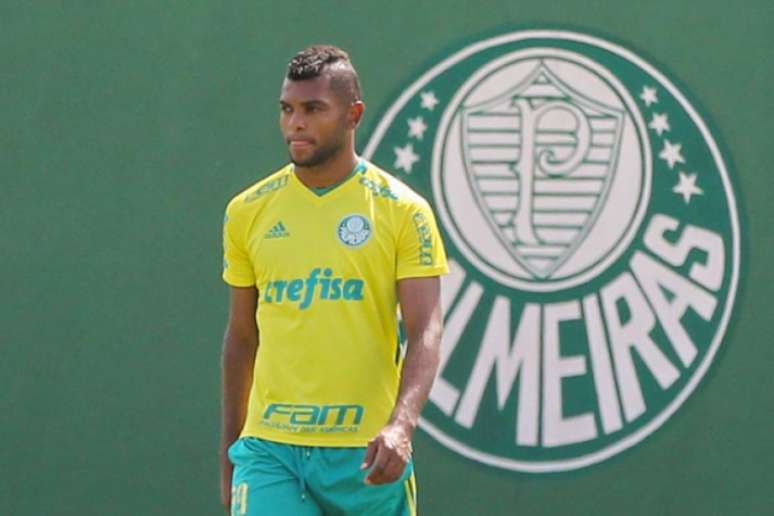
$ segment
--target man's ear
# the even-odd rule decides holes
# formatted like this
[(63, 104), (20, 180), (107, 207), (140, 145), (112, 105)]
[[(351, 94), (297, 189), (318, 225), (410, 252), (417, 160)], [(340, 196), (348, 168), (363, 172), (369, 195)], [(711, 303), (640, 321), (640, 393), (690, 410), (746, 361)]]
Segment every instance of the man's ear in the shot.
[(363, 114), (365, 110), (365, 106), (364, 102), (360, 101), (355, 101), (350, 107), (348, 117), (351, 128), (356, 128), (359, 124), (362, 118)]

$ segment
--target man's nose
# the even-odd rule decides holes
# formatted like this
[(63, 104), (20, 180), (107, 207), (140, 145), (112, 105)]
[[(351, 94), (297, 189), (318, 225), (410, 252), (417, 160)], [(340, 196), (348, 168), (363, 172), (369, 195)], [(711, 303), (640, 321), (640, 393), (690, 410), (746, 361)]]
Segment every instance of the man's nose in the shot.
[(295, 112), (291, 116), (289, 122), (290, 127), (296, 130), (302, 129), (306, 129), (306, 121), (303, 113)]

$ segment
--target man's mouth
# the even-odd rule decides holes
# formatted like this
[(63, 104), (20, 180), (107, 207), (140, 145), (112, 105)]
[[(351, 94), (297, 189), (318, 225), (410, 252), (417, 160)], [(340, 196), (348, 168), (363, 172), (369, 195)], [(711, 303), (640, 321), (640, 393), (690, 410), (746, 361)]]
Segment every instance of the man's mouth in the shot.
[(313, 144), (312, 140), (308, 139), (288, 139), (288, 145), (292, 148), (303, 148), (311, 146)]

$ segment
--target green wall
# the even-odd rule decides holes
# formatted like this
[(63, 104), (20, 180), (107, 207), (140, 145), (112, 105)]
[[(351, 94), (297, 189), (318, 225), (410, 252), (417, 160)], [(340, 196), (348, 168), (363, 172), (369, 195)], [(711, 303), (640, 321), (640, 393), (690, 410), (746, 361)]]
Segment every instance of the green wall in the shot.
[(774, 351), (767, 328), (774, 319), (771, 259), (774, 254), (771, 120), (774, 113), (769, 91), (774, 78), (772, 2), (671, 1), (309, 2), (67, 2), (0, 2), (0, 189), (0, 514), (218, 514), (217, 465), (220, 342), (226, 314), (227, 290), (219, 278), (222, 209), (231, 195), (281, 164), (286, 157), (276, 125), (276, 99), (286, 61), (299, 47), (329, 41), (349, 49), (360, 72), (369, 108), (359, 138), (363, 143), (400, 90), (447, 49), (457, 49), (478, 36), (535, 26), (568, 27), (613, 37), (670, 71), (703, 107), (728, 153), (742, 215), (744, 268), (735, 314), (718, 357), (699, 389), (667, 423), (640, 445), (604, 463), (577, 472), (537, 476), (497, 470), (460, 457), (419, 431), (415, 442), (422, 514), (760, 514), (774, 512), (772, 495), (774, 382), (770, 373)]

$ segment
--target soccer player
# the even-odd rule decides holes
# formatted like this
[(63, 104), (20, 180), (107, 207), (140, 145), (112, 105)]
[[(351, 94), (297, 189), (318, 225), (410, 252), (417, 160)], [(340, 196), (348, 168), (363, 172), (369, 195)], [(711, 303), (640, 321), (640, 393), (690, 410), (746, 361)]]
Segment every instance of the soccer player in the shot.
[[(437, 369), (442, 324), (439, 276), (447, 272), (446, 259), (432, 211), (426, 201), (400, 181), (355, 154), (355, 132), (364, 110), (358, 77), (345, 51), (331, 46), (316, 46), (300, 51), (290, 62), (280, 95), (280, 127), (290, 154), (290, 163), (233, 198), (227, 207), (224, 225), (224, 279), (230, 286), (230, 314), (223, 347), (223, 421), (221, 456), (221, 499), (233, 515), (293, 516), (318, 515), (415, 515), (416, 487), (413, 471), (411, 439)], [(399, 304), (407, 345), (402, 349), (398, 320)]]

